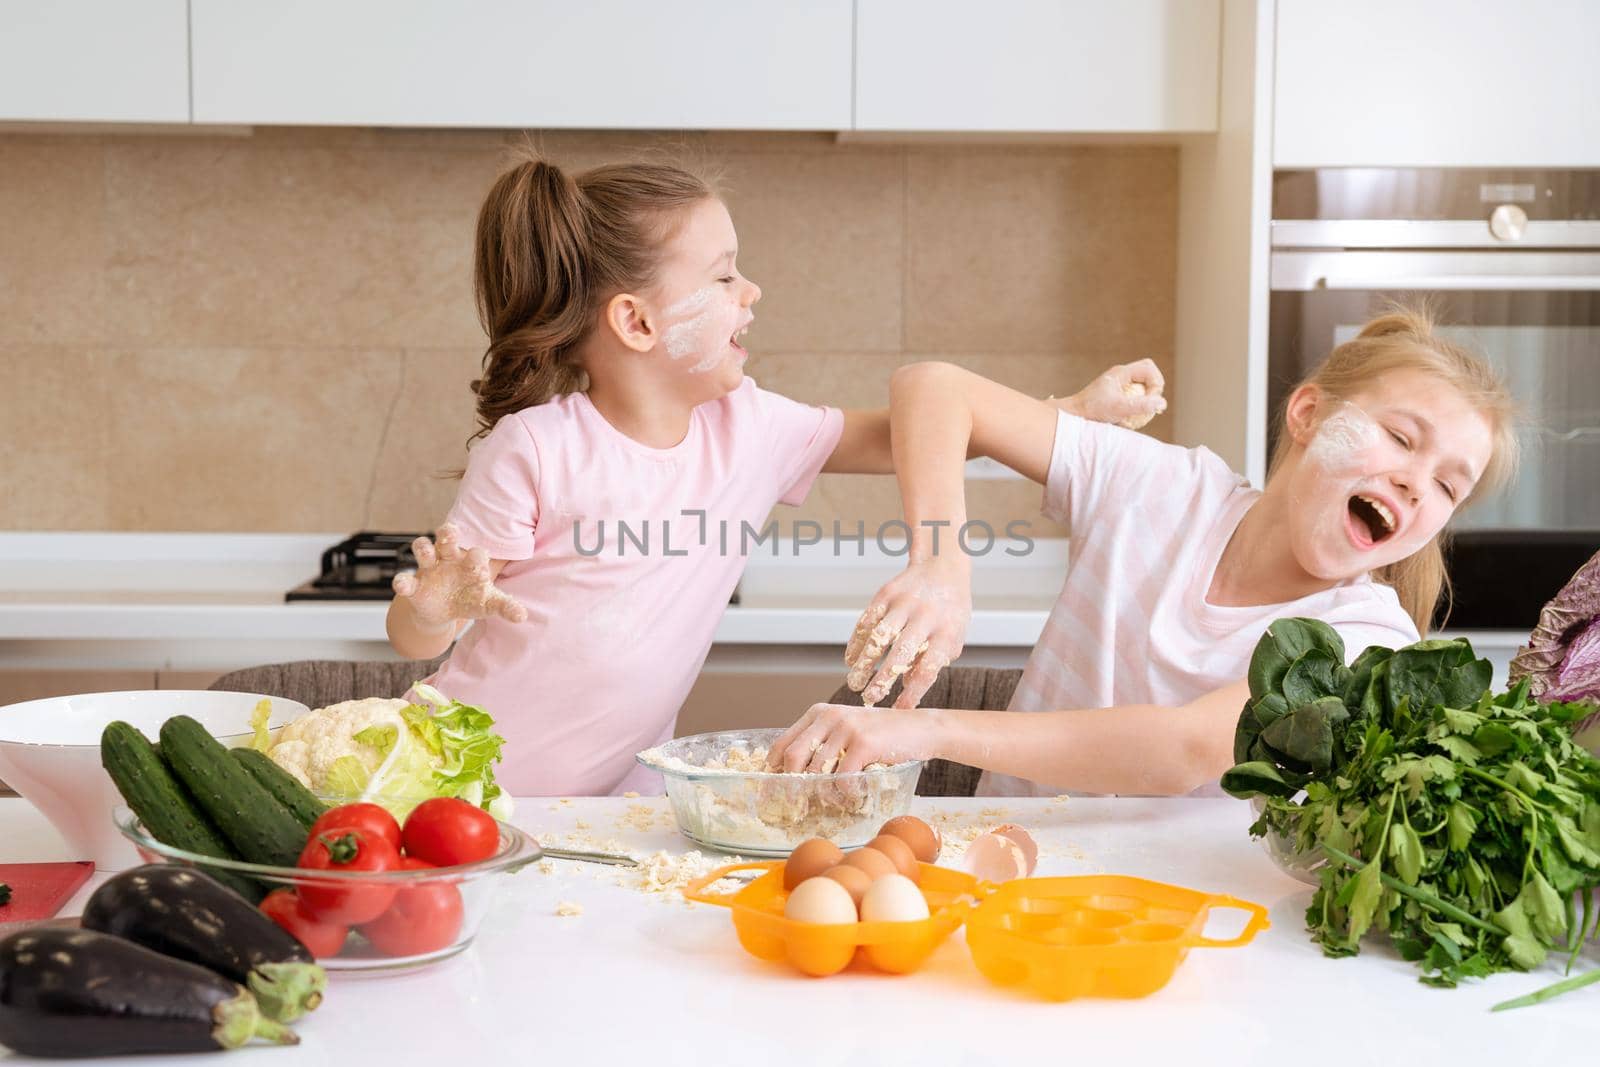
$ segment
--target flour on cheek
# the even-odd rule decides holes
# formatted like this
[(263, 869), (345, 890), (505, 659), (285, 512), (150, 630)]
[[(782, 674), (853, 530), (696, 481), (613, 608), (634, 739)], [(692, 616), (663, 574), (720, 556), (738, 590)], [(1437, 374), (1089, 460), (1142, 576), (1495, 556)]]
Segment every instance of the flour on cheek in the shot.
[(702, 287), (665, 310), (664, 317), (668, 323), (663, 335), (663, 344), (669, 357), (675, 361), (693, 357), (695, 361), (688, 367), (689, 373), (704, 373), (715, 368), (727, 358), (732, 336), (740, 319), (740, 307), (730, 296), (721, 296), (711, 287)]
[(1306, 450), (1306, 461), (1312, 469), (1291, 494), (1291, 502), (1297, 513), (1311, 520), (1305, 532), (1310, 545), (1326, 546), (1340, 553), (1345, 546), (1348, 500), (1347, 487), (1335, 484), (1330, 478), (1342, 480), (1363, 475), (1381, 438), (1379, 428), (1365, 412), (1352, 404), (1341, 404), (1318, 427)]
[(1379, 430), (1371, 418), (1358, 408), (1346, 403), (1321, 423), (1307, 449), (1307, 456), (1315, 464), (1330, 472), (1348, 473), (1360, 470), (1367, 455), (1379, 440)]

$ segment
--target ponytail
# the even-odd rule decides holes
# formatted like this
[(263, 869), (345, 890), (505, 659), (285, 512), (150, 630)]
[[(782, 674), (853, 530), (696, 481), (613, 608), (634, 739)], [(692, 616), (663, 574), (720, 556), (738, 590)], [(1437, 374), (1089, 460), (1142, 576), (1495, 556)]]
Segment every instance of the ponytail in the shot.
[(616, 164), (595, 168), (573, 179), (552, 163), (529, 156), (501, 175), (492, 186), (478, 214), (475, 245), (474, 286), (479, 319), (488, 337), (481, 377), (471, 384), (477, 399), (477, 438), (484, 436), (502, 416), (589, 387), (580, 352), (604, 303), (619, 292), (648, 286), (654, 280), (663, 248), (684, 210), (717, 194), (707, 181), (675, 166), (659, 163)]
[(574, 357), (576, 347), (587, 333), (590, 298), (585, 261), (591, 233), (580, 191), (559, 169), (540, 160), (527, 160), (508, 171), (494, 183), (479, 213), (476, 238), (475, 291), (479, 319), (490, 339), (483, 361), (483, 377), (471, 383), (478, 400), (479, 436), (486, 434), (501, 416), (587, 386), (586, 376)]

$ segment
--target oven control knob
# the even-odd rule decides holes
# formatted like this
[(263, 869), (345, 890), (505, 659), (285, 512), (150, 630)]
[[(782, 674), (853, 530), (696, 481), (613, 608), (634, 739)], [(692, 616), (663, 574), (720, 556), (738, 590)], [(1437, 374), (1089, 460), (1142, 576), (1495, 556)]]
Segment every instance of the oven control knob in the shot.
[(1524, 209), (1514, 204), (1501, 204), (1494, 209), (1489, 218), (1489, 229), (1494, 237), (1502, 241), (1516, 241), (1521, 239), (1524, 234), (1528, 220)]

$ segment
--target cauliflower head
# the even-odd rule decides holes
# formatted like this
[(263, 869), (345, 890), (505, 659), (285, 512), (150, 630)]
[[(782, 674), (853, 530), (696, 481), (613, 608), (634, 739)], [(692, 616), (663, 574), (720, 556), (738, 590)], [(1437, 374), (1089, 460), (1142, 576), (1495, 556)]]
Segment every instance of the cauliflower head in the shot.
[[(408, 730), (400, 711), (410, 705), (404, 699), (368, 698), (343, 702), (314, 710), (281, 728), (267, 755), (314, 792), (346, 795), (359, 793), (383, 765), (390, 747), (358, 740), (357, 736), (372, 727), (393, 727), (399, 734)], [(355, 766), (338, 762), (348, 757), (360, 765), (358, 775)]]
[(424, 683), (412, 687), (422, 702), (393, 698), (371, 698), (342, 702), (317, 709), (284, 726), (273, 739), (267, 728), (271, 700), (260, 701), (252, 718), (253, 745), (315, 793), (330, 797), (380, 803), (401, 819), (419, 802), (437, 796), (456, 796), (482, 807), (500, 819), (509, 818), (514, 806), (510, 797), (494, 781), (492, 765), (500, 760), (504, 739), (493, 731), (494, 720), (483, 709), (451, 700)]

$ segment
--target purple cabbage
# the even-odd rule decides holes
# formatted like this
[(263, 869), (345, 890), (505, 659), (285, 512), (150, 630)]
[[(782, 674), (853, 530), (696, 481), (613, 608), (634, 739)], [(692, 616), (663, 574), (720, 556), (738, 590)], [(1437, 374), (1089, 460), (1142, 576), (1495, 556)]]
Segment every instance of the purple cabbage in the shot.
[(1511, 662), (1510, 677), (1513, 682), (1526, 677), (1531, 695), (1543, 701), (1600, 701), (1600, 551), (1585, 563), (1543, 610), (1527, 645), (1520, 649)]

